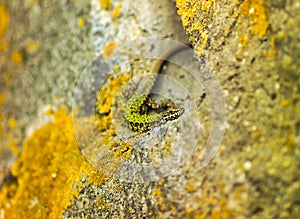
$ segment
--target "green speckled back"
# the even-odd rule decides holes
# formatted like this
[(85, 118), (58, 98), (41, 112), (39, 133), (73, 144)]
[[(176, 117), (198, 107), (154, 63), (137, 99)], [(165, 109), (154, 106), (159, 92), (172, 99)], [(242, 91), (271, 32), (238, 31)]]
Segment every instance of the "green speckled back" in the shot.
[(139, 96), (135, 94), (127, 101), (124, 111), (124, 118), (127, 124), (128, 124), (132, 131), (137, 132), (143, 132), (148, 131), (155, 127), (157, 127), (180, 117), (185, 109), (176, 107), (174, 103), (169, 100), (168, 99), (168, 103), (164, 102), (162, 104), (158, 104), (147, 96), (145, 95)]

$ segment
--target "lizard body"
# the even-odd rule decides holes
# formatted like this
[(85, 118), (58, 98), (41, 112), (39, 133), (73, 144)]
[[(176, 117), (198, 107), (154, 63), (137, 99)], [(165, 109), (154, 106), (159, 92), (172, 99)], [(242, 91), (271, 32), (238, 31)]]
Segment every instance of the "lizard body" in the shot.
[(189, 47), (185, 45), (181, 45), (183, 46), (176, 47), (172, 49), (163, 55), (162, 58), (157, 60), (152, 69), (153, 75), (151, 81), (147, 82), (146, 86), (143, 87), (143, 95), (134, 94), (130, 97), (126, 103), (123, 116), (126, 122), (133, 132), (146, 132), (154, 128), (162, 125), (168, 122), (176, 119), (180, 117), (184, 112), (184, 107), (177, 107), (171, 100), (167, 100), (160, 104), (156, 103), (150, 96), (152, 90), (156, 83), (157, 74), (161, 74), (163, 66), (168, 58), (173, 55)]

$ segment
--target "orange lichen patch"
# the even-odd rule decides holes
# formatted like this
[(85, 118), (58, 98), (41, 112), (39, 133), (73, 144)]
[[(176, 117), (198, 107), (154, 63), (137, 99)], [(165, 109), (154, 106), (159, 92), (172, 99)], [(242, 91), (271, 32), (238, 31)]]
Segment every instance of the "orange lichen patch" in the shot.
[(198, 54), (201, 55), (203, 50), (207, 44), (207, 37), (208, 33), (207, 31), (207, 27), (213, 19), (215, 11), (214, 5), (216, 4), (214, 0), (203, 1), (185, 0), (177, 0), (176, 5), (178, 9), (178, 13), (181, 17), (182, 22), (184, 27), (188, 33), (194, 32), (196, 34), (191, 34), (190, 37), (192, 38), (191, 41), (198, 42), (194, 47)]
[(115, 47), (117, 46), (117, 42), (113, 41), (115, 42), (108, 43), (105, 47), (104, 45), (103, 52), (103, 57), (104, 59), (108, 59), (112, 58), (115, 52)]
[(133, 148), (132, 145), (128, 144), (124, 142), (120, 145), (120, 149), (119, 150), (115, 152), (115, 155), (118, 157), (129, 158), (131, 157), (132, 149)]
[(170, 155), (172, 144), (172, 139), (167, 139), (167, 140), (162, 146), (164, 156), (167, 157)]
[[(115, 156), (119, 157), (120, 156), (125, 157), (130, 157), (131, 153), (131, 147), (127, 144), (123, 144), (119, 145), (119, 150), (115, 151), (113, 149), (116, 145), (111, 142), (113, 142), (112, 137), (116, 135), (116, 132), (112, 124), (112, 116), (111, 107), (114, 101), (114, 97), (119, 91), (122, 86), (130, 79), (130, 75), (126, 74), (120, 74), (116, 76), (110, 75), (109, 78), (108, 84), (104, 85), (98, 93), (97, 96), (97, 104), (96, 104), (98, 111), (96, 118), (96, 124), (102, 140), (105, 147), (108, 147), (112, 151), (114, 151)], [(115, 67), (115, 71), (119, 71), (119, 67)]]
[(249, 39), (248, 35), (242, 34), (241, 34), (239, 38), (239, 40), (242, 46), (246, 46), (248, 44), (249, 40)]
[(4, 93), (0, 93), (0, 107), (4, 104), (5, 100), (5, 94)]
[(125, 83), (129, 80), (130, 76), (127, 74), (122, 74), (115, 77), (112, 75), (109, 76), (109, 84), (102, 86), (100, 91), (99, 91), (97, 95), (98, 99), (97, 104), (100, 115), (101, 114), (109, 113), (111, 108), (111, 106), (114, 100), (114, 96)]
[(84, 18), (80, 17), (80, 19), (79, 17), (77, 21), (77, 25), (80, 29), (81, 28), (83, 27), (85, 23)]
[(13, 118), (9, 118), (8, 121), (8, 126), (10, 129), (14, 129), (15, 127), (15, 119)]
[(104, 10), (108, 10), (112, 8), (113, 4), (112, 6), (112, 1), (110, 0), (100, 0), (100, 4), (101, 6)]
[(98, 207), (100, 207), (104, 205), (105, 203), (104, 199), (103, 201), (104, 197), (104, 194), (102, 194), (98, 197), (100, 198), (97, 198), (96, 202), (95, 200), (95, 205)]
[(197, 191), (198, 187), (193, 183), (195, 182), (188, 182), (185, 186), (186, 191), (189, 192), (193, 192)]
[(26, 46), (26, 52), (30, 54), (35, 53), (39, 49), (41, 45), (40, 42), (34, 41), (30, 41), (32, 42), (28, 42)]
[(20, 51), (14, 51), (13, 53), (12, 51), (11, 58), (12, 62), (16, 64), (20, 64), (23, 63), (24, 57), (23, 58), (23, 53)]
[(286, 36), (287, 35), (286, 32), (282, 31), (279, 31), (276, 35), (276, 39), (279, 40), (283, 40)]
[(50, 108), (49, 108), (45, 111), (45, 115), (48, 117), (50, 117), (53, 113), (52, 109)]
[[(3, 121), (4, 117), (1, 109), (2, 108), (4, 103), (5, 103), (5, 95), (4, 93), (0, 93), (0, 121)], [(4, 139), (2, 137), (4, 128), (3, 126), (3, 122), (0, 122), (0, 139)], [(1, 140), (0, 142), (0, 153), (3, 149), (3, 145), (1, 144)]]
[(6, 40), (0, 39), (0, 51), (7, 51), (9, 49), (9, 45)]
[(111, 13), (113, 18), (119, 18), (120, 14), (120, 10), (122, 7), (122, 6), (119, 2), (115, 7), (114, 9)]
[(10, 18), (8, 13), (6, 9), (6, 6), (4, 4), (0, 4), (0, 37), (3, 37), (7, 30), (8, 24), (9, 24), (9, 20)]
[(20, 149), (19, 148), (14, 140), (10, 141), (8, 144), (8, 148), (12, 151), (15, 156), (19, 153)]
[[(156, 180), (157, 186), (151, 193), (150, 193), (148, 197), (152, 202), (152, 207), (157, 210), (153, 216), (152, 212), (148, 212), (149, 219), (150, 218), (172, 218), (169, 213), (170, 212), (178, 212), (178, 206), (176, 203), (174, 206), (174, 202), (170, 201), (172, 199), (168, 199), (167, 196), (168, 192), (165, 187), (166, 182), (165, 179), (161, 179), (157, 181)], [(162, 213), (165, 213), (168, 212), (166, 215)]]
[(151, 195), (154, 200), (155, 200), (155, 204), (158, 208), (159, 211), (165, 211), (166, 209), (166, 205), (167, 201), (165, 197), (164, 196), (163, 192), (161, 191), (161, 187), (159, 187), (154, 190), (153, 191)]
[(284, 108), (288, 106), (290, 103), (290, 101), (286, 99), (281, 102), (281, 106)]
[(262, 133), (260, 132), (254, 132), (252, 135), (252, 139), (255, 141), (259, 141), (262, 136)]
[(286, 143), (286, 147), (290, 150), (291, 150), (291, 151), (295, 149), (295, 136), (293, 135), (289, 135), (288, 139)]
[(266, 2), (263, 0), (245, 0), (241, 5), (240, 10), (241, 14), (242, 14), (247, 17), (251, 18), (250, 24), (252, 28), (251, 29), (251, 33), (258, 36), (258, 37), (262, 39), (266, 37), (266, 33), (269, 25), (268, 20), (268, 13), (269, 13), (266, 6), (267, 6)]
[[(82, 172), (90, 173), (93, 169), (91, 166), (85, 162), (84, 158), (80, 153), (74, 136), (72, 118), (63, 108), (54, 113), (54, 122), (45, 125), (36, 131), (24, 142), (22, 152), (20, 156), (12, 168), (12, 173), (17, 179), (17, 183), (13, 183), (4, 185), (0, 193), (0, 209), (4, 210), (6, 215), (10, 218), (60, 218), (64, 210), (70, 203), (70, 198), (79, 193), (71, 190), (74, 183), (80, 179)], [(100, 173), (97, 182), (105, 180)]]
[(267, 58), (274, 58), (276, 55), (276, 49), (272, 48), (268, 50), (265, 55)]

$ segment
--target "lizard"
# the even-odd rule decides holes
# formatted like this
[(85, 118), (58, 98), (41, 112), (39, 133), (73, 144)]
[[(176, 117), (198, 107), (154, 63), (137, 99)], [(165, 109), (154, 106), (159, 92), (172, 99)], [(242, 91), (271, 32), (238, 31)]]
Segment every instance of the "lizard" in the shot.
[(180, 117), (184, 112), (184, 108), (176, 106), (171, 100), (167, 100), (160, 104), (156, 103), (154, 99), (151, 98), (150, 94), (156, 83), (158, 74), (162, 74), (162, 70), (164, 65), (170, 57), (181, 51), (185, 49), (190, 48), (190, 45), (182, 45), (175, 47), (168, 51), (158, 59), (156, 61), (153, 66), (151, 71), (153, 76), (151, 80), (147, 82), (147, 85), (142, 92), (145, 94), (141, 95), (133, 94), (126, 103), (124, 110), (123, 116), (126, 123), (132, 131), (137, 132), (143, 133), (149, 131), (154, 128), (162, 125), (170, 121), (172, 121)]

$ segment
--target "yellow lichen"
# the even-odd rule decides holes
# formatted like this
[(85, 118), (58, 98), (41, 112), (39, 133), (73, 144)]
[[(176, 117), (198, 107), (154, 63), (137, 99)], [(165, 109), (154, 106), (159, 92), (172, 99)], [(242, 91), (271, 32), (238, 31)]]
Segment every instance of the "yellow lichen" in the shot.
[(261, 132), (256, 132), (252, 134), (252, 139), (255, 141), (257, 141), (261, 138), (262, 134)]
[(115, 18), (119, 18), (120, 14), (120, 10), (122, 7), (123, 6), (119, 3), (120, 4), (117, 4), (112, 12), (112, 17)]
[[(96, 124), (102, 140), (104, 146), (108, 148), (115, 153), (113, 154), (118, 157), (121, 156), (124, 158), (127, 158), (131, 156), (131, 146), (125, 143), (118, 145), (120, 150), (115, 151), (113, 149), (116, 145), (111, 142), (115, 142), (111, 138), (117, 134), (112, 124), (112, 116), (111, 107), (114, 101), (114, 96), (118, 93), (120, 89), (129, 79), (131, 75), (125, 74), (120, 74), (116, 76), (110, 75), (109, 78), (108, 84), (102, 86), (97, 95), (97, 102), (96, 104), (98, 112), (96, 118)], [(119, 71), (119, 67), (115, 65), (114, 70), (115, 72)]]
[(0, 39), (0, 51), (7, 51), (9, 49), (9, 45), (7, 41), (3, 39)]
[(87, 182), (91, 183), (95, 185), (100, 185), (104, 182), (103, 181), (109, 180), (109, 179), (108, 175), (106, 175), (99, 171), (95, 169), (93, 169), (93, 170), (89, 172), (89, 177), (87, 181)]
[(102, 193), (97, 199), (95, 202), (95, 205), (98, 207), (100, 207), (104, 205), (105, 203), (104, 199), (103, 201), (104, 196)]
[(15, 64), (19, 64), (23, 63), (24, 57), (23, 58), (23, 53), (20, 51), (15, 51), (14, 52), (13, 51), (11, 55), (11, 59)]
[(9, 118), (8, 121), (8, 126), (10, 129), (14, 129), (15, 127), (15, 119), (13, 118)]
[(133, 149), (132, 145), (128, 144), (124, 142), (124, 143), (120, 145), (120, 149), (119, 150), (115, 152), (116, 156), (120, 156), (118, 157), (122, 156), (124, 158), (129, 158), (131, 157), (132, 147)]
[(193, 183), (195, 182), (190, 182), (185, 185), (185, 190), (186, 188), (187, 192), (195, 192), (196, 191), (198, 187)]
[(162, 146), (163, 154), (166, 158), (167, 157), (170, 155), (172, 144), (172, 139), (167, 139), (167, 140)]
[(184, 27), (188, 33), (191, 33), (190, 36), (192, 42), (197, 42), (194, 47), (199, 56), (203, 51), (207, 44), (207, 40), (208, 36), (207, 27), (213, 19), (215, 11), (215, 1), (213, 0), (204, 1), (182, 0), (177, 0), (176, 5), (178, 9), (178, 13), (180, 16)]
[(115, 49), (117, 45), (117, 42), (113, 41), (115, 42), (108, 43), (105, 47), (104, 45), (103, 52), (103, 57), (104, 59), (108, 59), (112, 58), (115, 52)]
[(0, 93), (0, 107), (4, 104), (5, 100), (5, 94), (4, 93)]
[(251, 29), (251, 33), (258, 36), (258, 37), (262, 39), (266, 37), (266, 33), (269, 25), (268, 20), (268, 11), (267, 9), (265, 0), (247, 0), (243, 1), (240, 8), (241, 14), (251, 19), (250, 22)]
[[(75, 181), (79, 181), (82, 172), (89, 173), (95, 170), (87, 163), (81, 154), (78, 147), (74, 136), (72, 118), (65, 109), (61, 109), (54, 113), (54, 122), (45, 125), (36, 131), (24, 142), (21, 155), (12, 168), (12, 174), (17, 177), (17, 184), (13, 183), (4, 185), (0, 193), (0, 209), (3, 209), (8, 218), (57, 218), (61, 216), (65, 209), (70, 203), (70, 198), (79, 193), (76, 191), (71, 191)], [(98, 173), (98, 179), (94, 178), (98, 184), (108, 178)]]
[(51, 110), (50, 108), (46, 110), (45, 113), (46, 116), (49, 117), (51, 116), (53, 112), (52, 113), (52, 108)]
[(98, 109), (101, 115), (102, 114), (109, 113), (111, 108), (111, 106), (114, 100), (114, 95), (119, 91), (120, 87), (124, 85), (129, 79), (130, 76), (126, 74), (123, 74), (116, 77), (115, 77), (111, 75), (109, 76), (109, 80), (110, 80), (109, 84), (102, 86), (100, 91), (99, 91), (97, 95), (98, 99), (97, 103)]
[(276, 49), (274, 48), (272, 48), (268, 50), (265, 54), (266, 57), (269, 58), (274, 58), (276, 55)]
[(80, 29), (81, 28), (84, 26), (85, 22), (83, 18), (81, 17), (77, 19), (77, 25)]
[(8, 144), (8, 148), (12, 151), (15, 156), (17, 156), (20, 150), (15, 141), (16, 140), (11, 140)]
[(290, 103), (290, 101), (286, 99), (282, 101), (281, 105), (283, 108), (287, 107)]
[(239, 38), (240, 42), (242, 46), (246, 46), (248, 44), (249, 40), (249, 39), (248, 35), (242, 34), (241, 34)]
[(32, 42), (28, 42), (26, 46), (26, 52), (30, 54), (34, 53), (39, 49), (41, 45), (40, 42), (34, 41), (30, 41)]
[(3, 37), (7, 30), (7, 29), (9, 22), (9, 15), (6, 9), (6, 6), (4, 4), (0, 4), (0, 38)]
[(164, 196), (162, 190), (161, 192), (161, 187), (158, 187), (154, 190), (153, 191), (151, 195), (152, 197), (155, 201), (155, 203), (159, 209), (159, 211), (163, 211), (166, 210), (166, 198)]
[(113, 4), (112, 6), (112, 1), (110, 0), (100, 0), (100, 4), (101, 6), (104, 10), (108, 10), (112, 8)]

